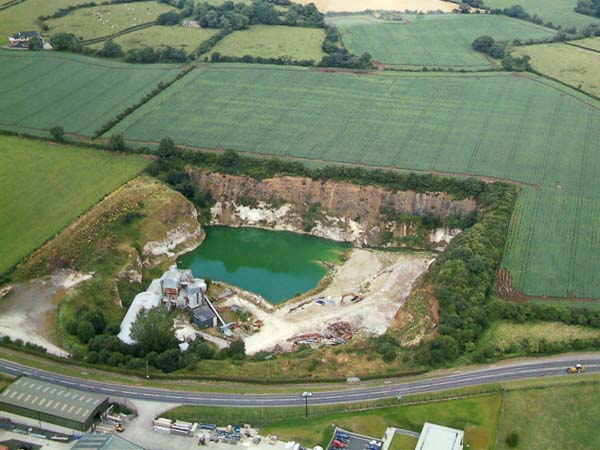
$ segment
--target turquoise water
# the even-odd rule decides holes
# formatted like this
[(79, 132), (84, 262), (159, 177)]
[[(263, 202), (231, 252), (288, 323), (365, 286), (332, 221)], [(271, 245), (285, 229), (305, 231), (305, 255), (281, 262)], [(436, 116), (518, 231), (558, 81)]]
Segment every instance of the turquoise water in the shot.
[(345, 252), (350, 248), (350, 244), (341, 243), (325, 239), (288, 232), (272, 231), (253, 228), (239, 228), (217, 226), (205, 228), (206, 237), (201, 246), (179, 259), (179, 267), (191, 269), (196, 277), (208, 277), (213, 280), (222, 281), (259, 294), (271, 302), (276, 304), (316, 287), (328, 270), (319, 261), (336, 263), (340, 261)]

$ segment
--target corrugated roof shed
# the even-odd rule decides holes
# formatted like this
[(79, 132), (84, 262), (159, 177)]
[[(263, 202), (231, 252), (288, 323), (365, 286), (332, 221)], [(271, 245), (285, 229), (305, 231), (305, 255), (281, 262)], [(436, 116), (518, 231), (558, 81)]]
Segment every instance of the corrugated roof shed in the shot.
[[(106, 396), (94, 394), (41, 381), (26, 377), (21, 377), (5, 389), (0, 396), (0, 409), (22, 415), (81, 430), (87, 430), (91, 424), (94, 415), (100, 410), (108, 408), (108, 400)], [(81, 426), (73, 426), (73, 424), (81, 424)], [(58, 421), (51, 420), (54, 416)]]
[(144, 450), (143, 448), (117, 436), (109, 434), (93, 434), (91, 435), (86, 435), (81, 438), (71, 450)]

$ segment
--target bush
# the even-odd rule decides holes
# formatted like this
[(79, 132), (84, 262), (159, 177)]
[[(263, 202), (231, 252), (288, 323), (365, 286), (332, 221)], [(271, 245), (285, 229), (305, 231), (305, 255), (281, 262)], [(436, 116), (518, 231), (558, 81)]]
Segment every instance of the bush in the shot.
[(60, 126), (55, 126), (51, 128), (50, 128), (49, 132), (52, 137), (58, 142), (63, 142), (64, 138), (64, 129)]
[(519, 436), (517, 432), (513, 431), (506, 437), (505, 441), (508, 446), (508, 447), (513, 448), (517, 447), (519, 443)]
[(87, 321), (80, 321), (77, 327), (77, 335), (79, 339), (80, 339), (82, 343), (87, 343), (94, 337), (96, 333), (94, 327), (91, 322)]

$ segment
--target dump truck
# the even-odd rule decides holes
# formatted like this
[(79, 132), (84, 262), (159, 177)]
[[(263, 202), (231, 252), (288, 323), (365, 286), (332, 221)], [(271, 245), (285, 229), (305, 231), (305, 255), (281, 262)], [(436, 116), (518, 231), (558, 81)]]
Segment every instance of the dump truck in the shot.
[(583, 364), (577, 364), (574, 366), (570, 366), (572, 367), (567, 368), (567, 373), (570, 374), (576, 374), (583, 373), (587, 371), (587, 367), (582, 365)]

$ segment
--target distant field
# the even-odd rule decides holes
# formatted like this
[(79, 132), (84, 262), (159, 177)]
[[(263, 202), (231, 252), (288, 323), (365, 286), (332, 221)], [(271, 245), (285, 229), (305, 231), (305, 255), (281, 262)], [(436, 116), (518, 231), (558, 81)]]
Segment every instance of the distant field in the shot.
[(425, 66), (435, 66), (461, 68), (475, 70), (490, 67), (490, 62), (480, 53), (472, 50), (471, 45), (474, 39), (485, 34), (502, 41), (510, 41), (516, 38), (524, 40), (531, 39), (541, 39), (550, 37), (556, 32), (547, 28), (499, 15), (474, 15), (453, 14), (449, 15), (406, 15), (407, 23), (378, 20), (370, 16), (335, 16), (330, 19), (337, 27), (341, 33), (345, 47), (350, 51), (357, 54), (369, 52), (376, 61), (395, 66), (418, 68)]
[(293, 156), (317, 162), (337, 161), (372, 166), (381, 166), (487, 176), (531, 184), (520, 197), (503, 265), (513, 274), (514, 288), (532, 295), (600, 297), (600, 225), (600, 191), (597, 181), (600, 165), (600, 103), (561, 86), (532, 76), (504, 74), (453, 75), (449, 74), (391, 74), (359, 76), (271, 66), (213, 65), (207, 69), (195, 71), (123, 120), (109, 133), (120, 132), (130, 140), (155, 141), (171, 135), (178, 143), (211, 148), (226, 148), (277, 156)]
[(313, 2), (322, 13), (330, 11), (343, 12), (357, 12), (364, 11), (369, 9), (374, 10), (401, 11), (409, 10), (426, 12), (431, 11), (437, 11), (450, 12), (458, 7), (456, 4), (440, 0), (300, 0), (299, 3), (305, 4)]
[(592, 38), (588, 38), (581, 40), (573, 41), (572, 44), (590, 49), (600, 51), (600, 37), (596, 37)]
[(119, 4), (78, 9), (62, 17), (49, 20), (45, 22), (50, 28), (48, 32), (50, 35), (62, 32), (68, 32), (84, 39), (89, 39), (107, 36), (136, 25), (153, 21), (163, 13), (174, 9), (170, 6), (154, 1)]
[(536, 14), (543, 19), (545, 23), (550, 22), (556, 25), (558, 24), (565, 28), (574, 26), (579, 29), (591, 23), (600, 23), (600, 19), (577, 13), (574, 10), (577, 0), (485, 0), (484, 5), (491, 8), (499, 8), (501, 9), (508, 8), (516, 4), (521, 5), (528, 14), (532, 15)]
[(168, 65), (133, 65), (106, 60), (81, 57), (77, 55), (48, 52), (28, 52), (0, 51), (0, 78), (2, 82), (0, 89), (0, 129), (47, 135), (47, 130), (55, 125), (63, 126), (66, 132), (90, 135), (103, 124), (135, 102), (157, 86), (160, 81), (166, 81), (175, 77), (179, 71), (178, 66)]
[[(515, 47), (513, 54), (517, 56), (529, 55), (532, 59), (530, 63), (535, 70), (594, 95), (600, 96), (600, 53), (569, 45), (557, 43), (558, 44), (550, 44)], [(591, 46), (599, 41), (587, 40)], [(582, 41), (575, 41), (578, 45)]]
[(106, 152), (45, 143), (38, 141), (9, 137), (0, 137), (0, 190), (3, 194), (0, 208), (0, 273), (4, 272), (38, 247), (71, 222), (96, 202), (141, 171), (149, 162), (138, 156), (117, 155)]
[(317, 62), (321, 60), (324, 54), (321, 48), (325, 34), (323, 29), (266, 25), (253, 25), (247, 30), (235, 32), (227, 36), (214, 47), (211, 52), (216, 52), (226, 56), (240, 56), (249, 55), (263, 57), (288, 57), (299, 60), (311, 59)]
[(39, 30), (39, 26), (36, 23), (36, 19), (41, 15), (48, 15), (62, 8), (83, 3), (88, 3), (90, 0), (27, 0), (17, 5), (0, 11), (0, 45), (5, 45), (8, 41), (8, 37), (18, 31), (35, 30)]
[[(184, 49), (188, 53), (192, 52), (203, 42), (215, 34), (216, 30), (203, 28), (194, 28), (179, 26), (153, 26), (125, 34), (113, 40), (120, 45), (124, 51), (132, 49), (138, 49), (146, 47), (160, 48), (164, 48), (168, 46)], [(102, 48), (105, 42), (101, 42), (90, 46), (94, 48)]]
[(517, 432), (519, 436), (519, 444), (516, 448), (522, 450), (558, 450), (571, 449), (583, 450), (600, 448), (600, 429), (597, 425), (597, 419), (600, 415), (600, 403), (599, 398), (600, 386), (596, 383), (578, 385), (550, 387), (542, 389), (532, 389), (521, 391), (509, 391), (505, 393), (504, 404), (503, 408), (504, 412), (500, 420), (500, 427), (498, 443), (498, 450), (504, 450), (509, 449), (505, 442), (506, 436), (512, 432)]

